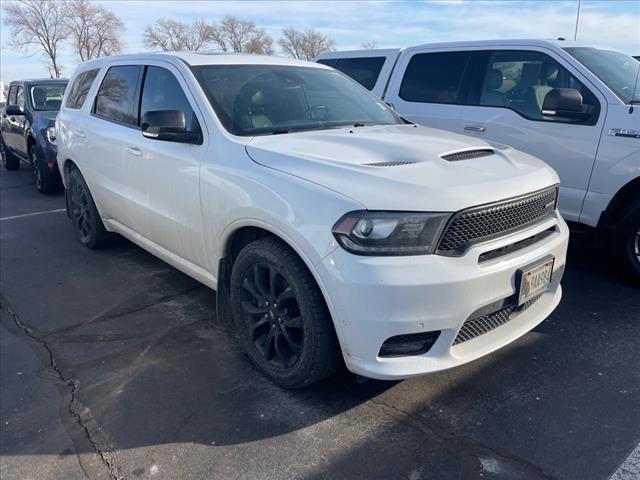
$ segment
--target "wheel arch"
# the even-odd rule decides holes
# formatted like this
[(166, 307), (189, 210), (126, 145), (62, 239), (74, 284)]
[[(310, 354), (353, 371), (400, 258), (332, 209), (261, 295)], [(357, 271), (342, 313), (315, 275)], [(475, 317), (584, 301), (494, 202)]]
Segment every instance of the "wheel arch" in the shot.
[(603, 215), (599, 226), (606, 229), (613, 228), (619, 223), (628, 207), (629, 207), (634, 203), (640, 201), (640, 177), (636, 177), (620, 188), (609, 203)]
[(310, 272), (319, 288), (326, 306), (331, 316), (332, 323), (340, 345), (343, 357), (346, 353), (341, 326), (338, 321), (334, 306), (330, 300), (327, 291), (313, 262), (304, 252), (298, 243), (275, 226), (256, 220), (251, 221), (245, 220), (229, 228), (223, 238), (220, 258), (218, 263), (217, 280), (217, 319), (230, 318), (231, 313), (229, 292), (231, 272), (236, 258), (241, 249), (253, 241), (270, 236), (278, 239), (293, 250)]

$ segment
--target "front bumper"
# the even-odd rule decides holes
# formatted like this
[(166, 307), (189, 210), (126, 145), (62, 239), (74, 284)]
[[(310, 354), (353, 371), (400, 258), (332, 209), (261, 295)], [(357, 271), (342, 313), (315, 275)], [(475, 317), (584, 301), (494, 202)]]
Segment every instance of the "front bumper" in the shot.
[[(463, 257), (448, 257), (436, 255), (401, 257), (368, 257), (353, 255), (340, 248), (334, 250), (318, 264), (319, 273), (333, 317), (347, 367), (354, 373), (377, 379), (399, 379), (442, 370), (466, 363), (494, 351), (518, 338), (539, 324), (555, 309), (561, 297), (560, 281), (566, 260), (569, 233), (566, 224), (556, 212), (556, 216), (523, 231), (470, 248)], [(539, 260), (548, 255), (555, 256), (554, 271), (550, 289), (528, 308), (501, 326), (467, 341), (453, 345), (455, 338), (464, 322), (492, 304), (499, 304), (515, 294), (516, 270)], [(440, 335), (429, 351), (421, 355), (393, 357), (379, 357), (379, 350), (389, 337), (440, 330)], [(549, 235), (537, 242), (516, 251), (479, 263), (480, 254), (513, 244), (550, 229)]]

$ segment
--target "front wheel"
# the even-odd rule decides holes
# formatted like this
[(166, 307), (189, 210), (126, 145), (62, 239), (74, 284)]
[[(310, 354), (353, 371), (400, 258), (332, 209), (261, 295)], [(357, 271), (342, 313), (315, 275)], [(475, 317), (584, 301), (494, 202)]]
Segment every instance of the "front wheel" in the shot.
[(6, 170), (18, 170), (20, 165), (19, 159), (9, 151), (5, 144), (1, 134), (0, 135), (0, 153), (2, 164)]
[(29, 149), (29, 156), (34, 177), (36, 187), (40, 193), (47, 194), (57, 192), (60, 188), (60, 183), (56, 177), (46, 170), (44, 163), (38, 154), (37, 148), (33, 144)]
[(616, 230), (616, 240), (614, 246), (614, 251), (619, 260), (621, 266), (630, 278), (640, 283), (640, 202), (637, 202), (626, 210)]
[(86, 183), (79, 170), (73, 169), (69, 174), (67, 198), (68, 209), (68, 213), (73, 223), (77, 238), (85, 247), (92, 249), (96, 249), (106, 245), (112, 241), (114, 234), (106, 231), (103, 223)]
[(332, 374), (339, 364), (339, 349), (329, 312), (319, 289), (311, 274), (299, 257), (281, 241), (272, 236), (250, 243), (239, 254), (232, 269), (230, 291), (233, 314), (241, 346), (252, 362), (265, 376), (284, 388), (300, 388), (316, 382)]

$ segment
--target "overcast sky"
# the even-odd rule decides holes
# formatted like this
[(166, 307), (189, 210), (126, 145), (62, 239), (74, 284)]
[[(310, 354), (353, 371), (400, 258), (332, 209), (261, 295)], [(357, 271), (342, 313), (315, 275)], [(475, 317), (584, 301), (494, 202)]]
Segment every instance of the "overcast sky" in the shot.
[[(230, 15), (251, 20), (268, 31), (276, 44), (282, 27), (316, 28), (335, 40), (337, 49), (357, 49), (362, 42), (376, 41), (379, 47), (400, 47), (433, 42), (503, 38), (573, 38), (578, 0), (553, 1), (480, 1), (476, 0), (426, 1), (375, 1), (369, 2), (347, 1), (297, 1), (236, 1), (232, 2), (176, 0), (169, 1), (147, 0), (100, 1), (125, 21), (126, 29), (123, 35), (127, 52), (143, 52), (142, 33), (145, 27), (161, 16), (186, 21), (202, 18), (211, 21)], [(583, 0), (578, 35), (578, 41), (619, 49), (633, 55), (640, 55), (640, 0)], [(46, 61), (37, 53), (16, 51), (7, 47), (9, 32), (3, 25), (0, 42), (2, 46), (1, 81), (7, 81), (19, 78), (47, 76)], [(66, 46), (61, 58), (64, 75), (71, 75), (78, 60)]]

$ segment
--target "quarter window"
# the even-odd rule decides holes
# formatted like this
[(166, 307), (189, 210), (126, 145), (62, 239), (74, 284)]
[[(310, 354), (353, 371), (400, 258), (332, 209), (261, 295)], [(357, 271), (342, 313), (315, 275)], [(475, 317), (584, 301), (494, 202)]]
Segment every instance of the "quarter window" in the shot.
[(136, 94), (141, 70), (141, 66), (114, 66), (109, 69), (103, 80), (97, 93), (94, 111), (95, 114), (104, 118), (128, 125), (137, 125), (138, 121), (138, 117), (136, 104)]
[(8, 104), (11, 105), (15, 105), (16, 103), (16, 98), (17, 88), (16, 86), (12, 86), (10, 89), (8, 99)]
[(100, 69), (92, 69), (78, 74), (74, 80), (70, 88), (70, 91), (65, 102), (65, 107), (75, 109), (81, 109), (90, 89)]
[(335, 68), (352, 78), (369, 90), (373, 89), (378, 79), (381, 70), (384, 64), (386, 57), (362, 57), (358, 58), (346, 58), (319, 60), (318, 62)]
[(186, 97), (182, 88), (175, 76), (165, 68), (153, 66), (149, 66), (146, 71), (142, 93), (141, 104), (140, 118), (143, 118), (145, 113), (150, 111), (167, 110), (179, 110), (185, 113), (186, 127), (186, 131), (195, 131), (199, 129), (198, 123), (190, 104)]
[(548, 55), (533, 51), (493, 51), (488, 53), (488, 61), (481, 83), (478, 105), (484, 106), (505, 107), (512, 109), (528, 119), (539, 120), (550, 120), (542, 115), (542, 108), (546, 95), (555, 88), (569, 88), (577, 90), (581, 93), (584, 106), (594, 112), (590, 119), (570, 120), (565, 119), (551, 120), (576, 123), (594, 123), (599, 107), (599, 103), (591, 91), (566, 69)]
[(431, 103), (446, 103), (455, 104), (460, 102), (460, 88), (466, 67), (470, 56), (470, 52), (438, 52), (436, 53), (423, 53), (414, 55), (408, 63), (399, 93), (400, 98), (410, 102)]

